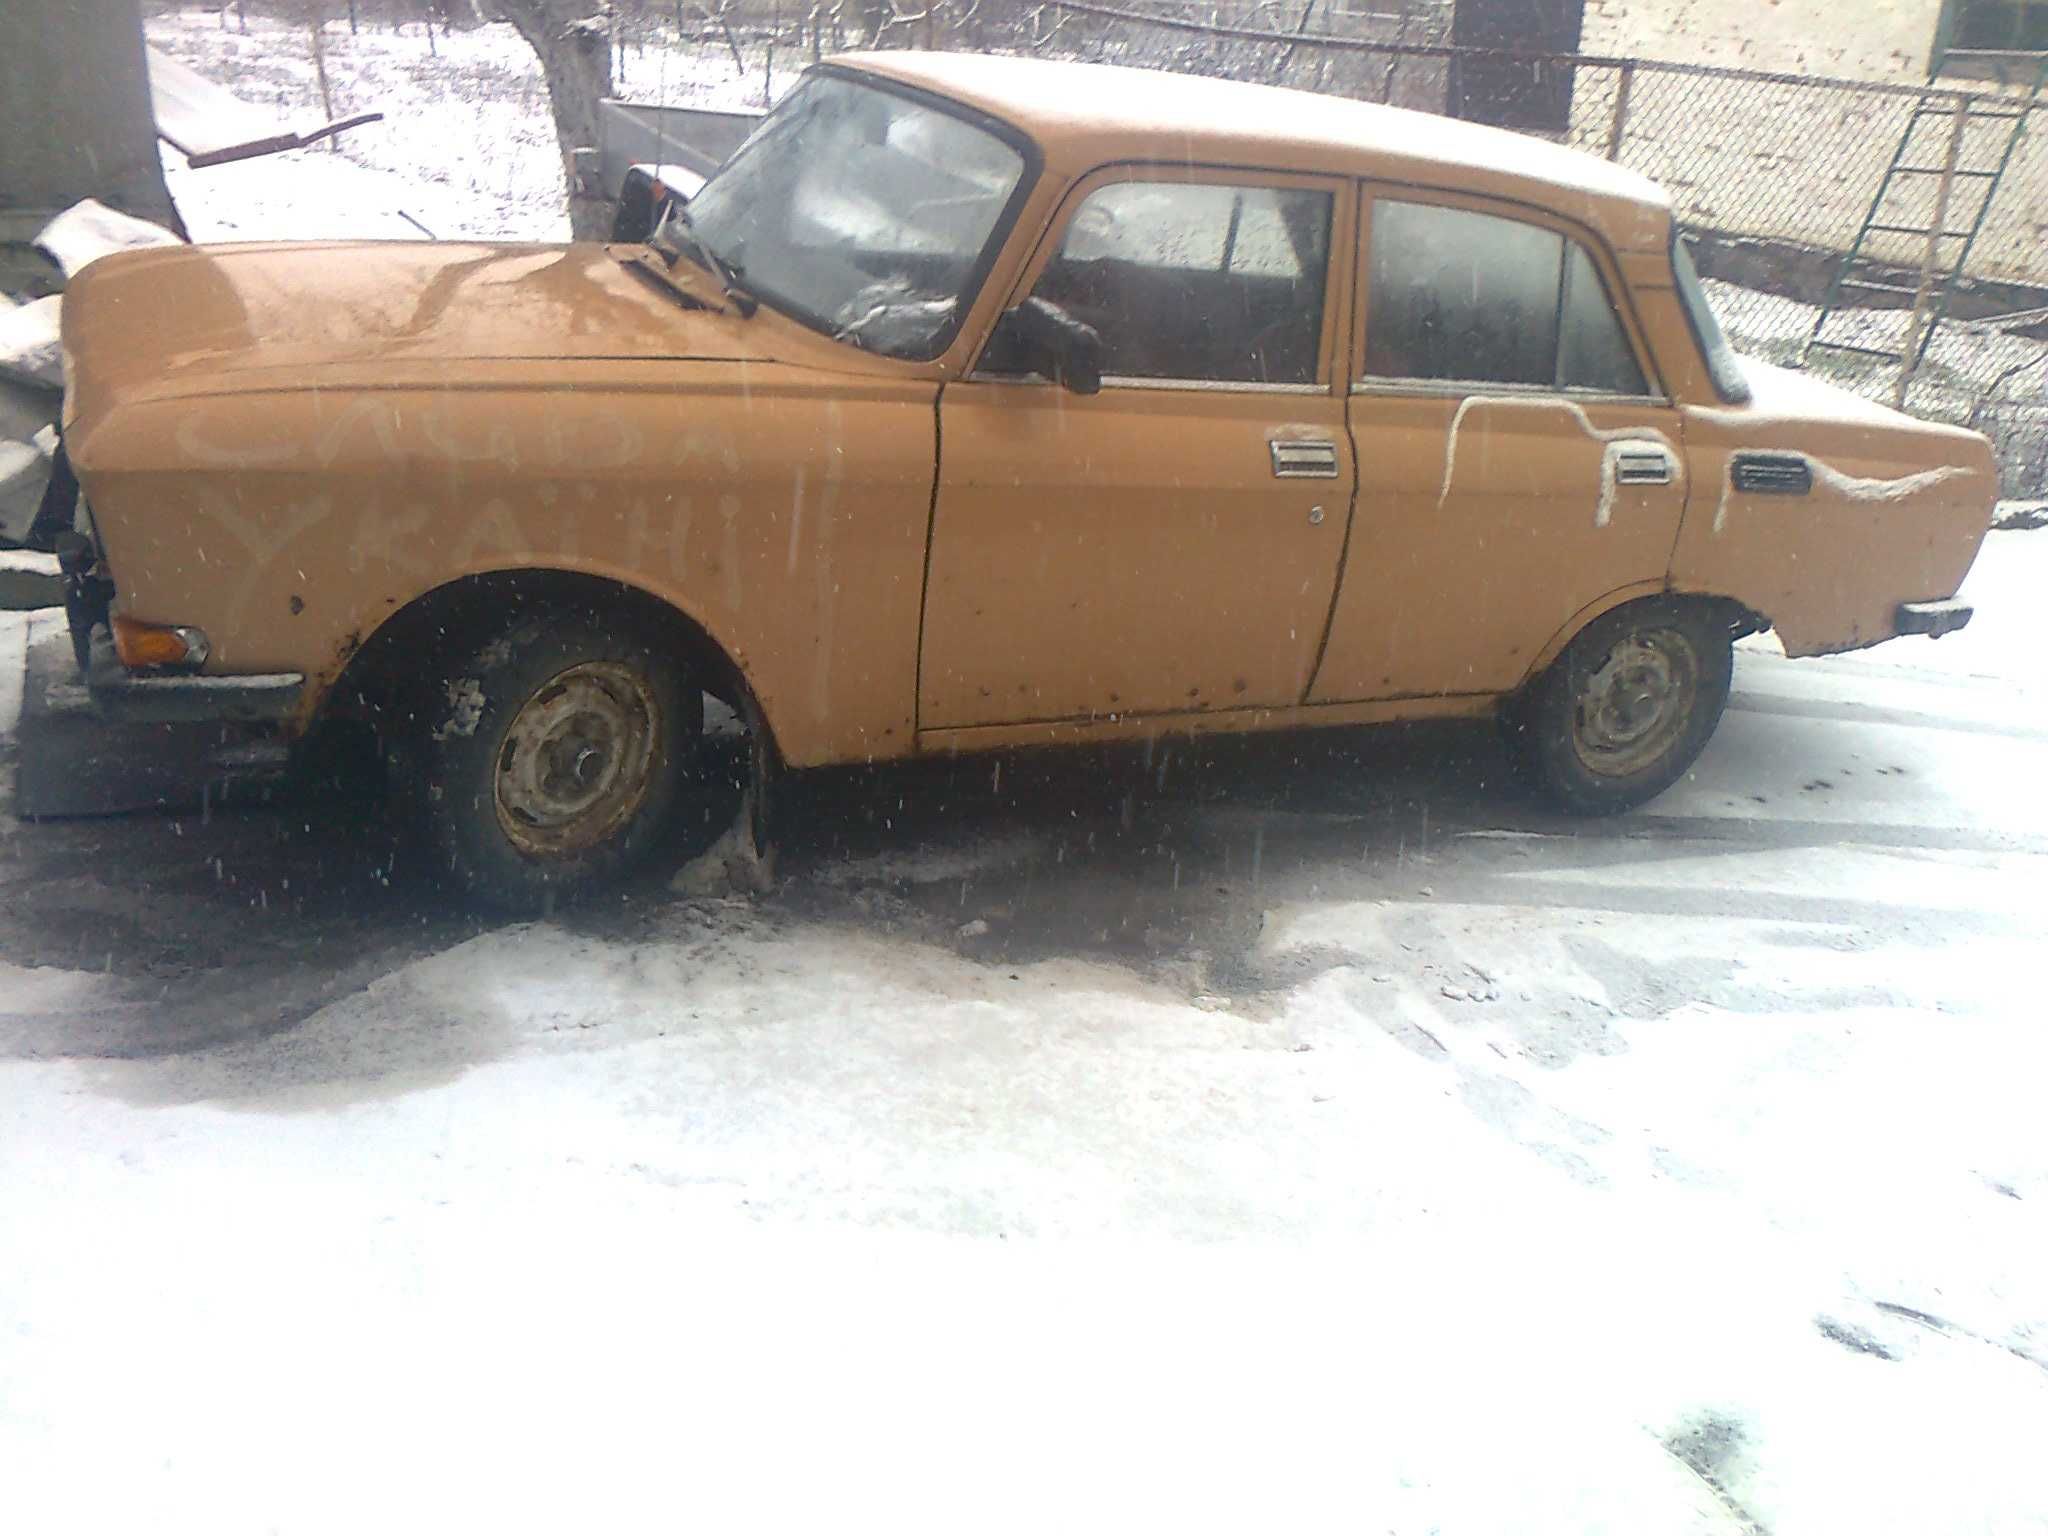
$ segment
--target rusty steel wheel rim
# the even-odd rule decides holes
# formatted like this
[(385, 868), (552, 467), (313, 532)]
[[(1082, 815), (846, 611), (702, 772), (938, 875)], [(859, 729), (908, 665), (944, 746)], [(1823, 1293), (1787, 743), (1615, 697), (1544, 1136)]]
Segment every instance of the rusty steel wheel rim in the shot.
[(518, 710), (501, 741), (494, 774), (494, 802), (499, 824), (509, 842), (528, 856), (562, 858), (602, 845), (631, 819), (646, 801), (652, 785), (659, 709), (649, 685), (635, 669), (617, 662), (586, 662), (563, 671), (536, 690)]
[(1574, 702), (1572, 733), (1575, 754), (1589, 771), (1607, 777), (1627, 777), (1642, 772), (1664, 758), (1682, 739), (1695, 708), (1700, 682), (1700, 664), (1694, 648), (1684, 635), (1674, 630), (1660, 629), (1636, 633), (1615, 643), (1597, 665), (1582, 676)]

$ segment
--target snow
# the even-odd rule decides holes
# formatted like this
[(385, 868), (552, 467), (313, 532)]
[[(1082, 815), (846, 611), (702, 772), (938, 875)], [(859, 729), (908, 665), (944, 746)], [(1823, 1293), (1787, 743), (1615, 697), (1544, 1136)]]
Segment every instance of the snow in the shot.
[(35, 243), (57, 263), (67, 279), (101, 256), (117, 251), (180, 243), (174, 234), (151, 222), (127, 215), (89, 198), (80, 201), (50, 221), (38, 235)]
[(1619, 461), (1630, 447), (1648, 443), (1663, 448), (1670, 458), (1674, 476), (1683, 476), (1684, 457), (1665, 434), (1653, 427), (1596, 429), (1582, 405), (1560, 394), (1494, 396), (1470, 395), (1462, 399), (1454, 416), (1447, 441), (1444, 476), (1437, 506), (1440, 511), (1448, 500), (1453, 481), (1461, 433), (1467, 415), (1475, 409), (1539, 409), (1567, 411), (1587, 437), (1606, 445), (1601, 462), (1599, 498), (1595, 510), (1595, 527), (1608, 527), (1618, 489)]
[(1941, 466), (1902, 477), (1872, 478), (1851, 476), (1811, 456), (1805, 457), (1817, 482), (1845, 500), (1869, 503), (1891, 503), (1908, 501), (1970, 472), (1962, 466)]

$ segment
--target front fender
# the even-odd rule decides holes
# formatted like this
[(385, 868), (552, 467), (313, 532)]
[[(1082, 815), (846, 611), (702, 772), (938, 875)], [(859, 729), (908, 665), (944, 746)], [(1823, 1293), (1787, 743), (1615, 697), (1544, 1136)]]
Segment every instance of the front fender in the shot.
[(932, 386), (807, 377), (778, 392), (691, 394), (691, 421), (679, 421), (677, 393), (566, 377), (550, 387), (291, 391), (130, 403), (93, 423), (77, 462), (117, 586), (116, 610), (150, 622), (198, 625), (214, 643), (210, 672), (304, 672), (309, 713), (361, 643), (407, 606), (453, 581), (516, 570), (563, 570), (634, 587), (689, 618), (742, 670), (792, 766), (902, 755), (913, 750), (917, 637), (934, 462)]

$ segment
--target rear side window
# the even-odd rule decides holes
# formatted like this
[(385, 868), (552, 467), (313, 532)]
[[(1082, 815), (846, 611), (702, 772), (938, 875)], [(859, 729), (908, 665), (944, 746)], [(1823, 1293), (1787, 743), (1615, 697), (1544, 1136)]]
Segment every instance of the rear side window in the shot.
[(1552, 230), (1465, 209), (1382, 199), (1375, 204), (1371, 236), (1365, 374), (1376, 379), (1499, 384), (1640, 396), (1648, 387), (1596, 266), (1582, 247)]
[(1323, 191), (1247, 186), (1132, 181), (1099, 187), (1076, 208), (1059, 248), (1033, 292), (1097, 329), (1104, 343), (1103, 372), (1112, 377), (1309, 385), (1317, 376), (1333, 199)]

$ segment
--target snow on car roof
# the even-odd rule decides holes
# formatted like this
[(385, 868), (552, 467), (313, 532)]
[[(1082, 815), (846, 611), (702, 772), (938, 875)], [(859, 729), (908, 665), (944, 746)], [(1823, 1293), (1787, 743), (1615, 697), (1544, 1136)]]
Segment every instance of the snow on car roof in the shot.
[(1280, 87), (1136, 68), (988, 55), (893, 51), (845, 54), (833, 61), (959, 100), (1024, 129), (1038, 143), (1053, 171), (1075, 176), (1106, 162), (1133, 157), (1367, 176), (1507, 196), (1581, 217), (1624, 249), (1658, 249), (1668, 240), (1671, 200), (1657, 182), (1604, 160), (1536, 137), (1435, 115)]

